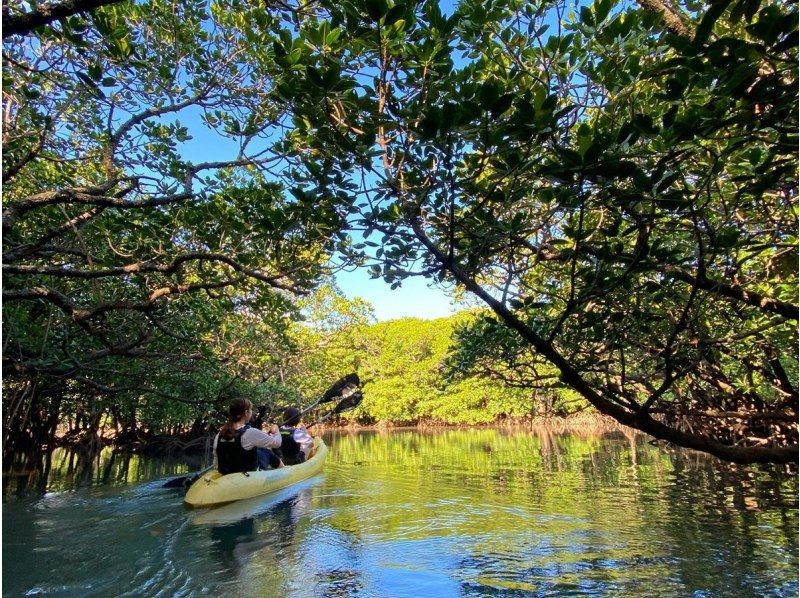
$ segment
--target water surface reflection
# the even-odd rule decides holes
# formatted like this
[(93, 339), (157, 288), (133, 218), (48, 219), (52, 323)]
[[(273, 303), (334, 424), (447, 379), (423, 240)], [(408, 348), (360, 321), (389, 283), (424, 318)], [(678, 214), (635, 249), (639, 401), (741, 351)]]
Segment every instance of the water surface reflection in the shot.
[(774, 467), (735, 467), (698, 454), (658, 449), (634, 437), (585, 434), (549, 434), (478, 429), (467, 430), (337, 433), (326, 438), (332, 450), (323, 475), (276, 494), (215, 509), (184, 510), (180, 493), (160, 489), (168, 474), (154, 464), (131, 462), (126, 466), (131, 483), (104, 484), (101, 474), (92, 486), (65, 492), (55, 479), (47, 495), (9, 500), (4, 504), (3, 595), (199, 595), (228, 589), (237, 595), (340, 596), (454, 596), (625, 595), (650, 596), (716, 595), (721, 596), (797, 595), (797, 477)]

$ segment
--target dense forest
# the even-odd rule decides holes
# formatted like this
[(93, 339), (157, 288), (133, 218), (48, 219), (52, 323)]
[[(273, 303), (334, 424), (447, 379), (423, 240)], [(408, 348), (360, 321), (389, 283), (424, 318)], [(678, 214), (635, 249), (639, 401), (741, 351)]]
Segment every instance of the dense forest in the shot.
[[(133, 445), (170, 439), (185, 446), (209, 434), (231, 396), (245, 395), (268, 410), (290, 402), (306, 404), (348, 370), (361, 375), (366, 399), (349, 417), (365, 422), (480, 422), (589, 408), (661, 440), (737, 462), (798, 462), (797, 148), (798, 142), (797, 3), (772, 0), (665, 1), (471, 0), (358, 0), (266, 3), (247, 0), (76, 0), (42, 6), (9, 1), (3, 8), (3, 450), (6, 457), (67, 442), (98, 443), (100, 430), (113, 430), (117, 443)], [(361, 266), (394, 287), (417, 275), (479, 301), (482, 307), (444, 320), (371, 323), (367, 304), (345, 299), (328, 283), (335, 270)]]

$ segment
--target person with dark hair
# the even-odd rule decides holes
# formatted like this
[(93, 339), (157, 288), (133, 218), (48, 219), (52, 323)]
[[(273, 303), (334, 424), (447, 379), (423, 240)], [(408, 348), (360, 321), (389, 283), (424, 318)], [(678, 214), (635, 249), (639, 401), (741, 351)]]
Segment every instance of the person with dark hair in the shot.
[(223, 474), (251, 471), (259, 469), (278, 468), (284, 465), (272, 449), (281, 448), (282, 438), (278, 425), (272, 424), (268, 434), (249, 425), (253, 412), (252, 403), (246, 399), (239, 398), (232, 401), (229, 408), (228, 421), (224, 424), (215, 438), (213, 444), (217, 470)]
[(282, 440), (280, 450), (281, 458), (286, 465), (291, 465), (304, 462), (310, 455), (313, 445), (313, 439), (309, 434), (304, 426), (301, 425), (301, 411), (296, 407), (292, 406), (285, 409), (283, 414), (284, 424), (280, 429), (281, 438)]

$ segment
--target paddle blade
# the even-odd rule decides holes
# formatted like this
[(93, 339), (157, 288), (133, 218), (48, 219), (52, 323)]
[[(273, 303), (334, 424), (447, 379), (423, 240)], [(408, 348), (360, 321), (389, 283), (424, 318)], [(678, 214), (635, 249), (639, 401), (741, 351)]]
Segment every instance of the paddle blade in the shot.
[(347, 410), (355, 409), (360, 404), (363, 399), (363, 394), (357, 387), (345, 397), (345, 398), (336, 405), (331, 414), (337, 414)]
[(200, 473), (195, 473), (190, 475), (172, 479), (163, 484), (161, 488), (180, 488), (187, 489), (200, 477)]
[(186, 483), (188, 479), (188, 476), (182, 476), (184, 477), (175, 478), (168, 481), (162, 485), (162, 488), (184, 488)]
[(350, 386), (355, 386), (356, 388), (360, 386), (360, 379), (356, 373), (352, 373), (345, 376), (333, 384), (323, 395), (318, 404), (329, 402), (343, 395), (346, 388)]

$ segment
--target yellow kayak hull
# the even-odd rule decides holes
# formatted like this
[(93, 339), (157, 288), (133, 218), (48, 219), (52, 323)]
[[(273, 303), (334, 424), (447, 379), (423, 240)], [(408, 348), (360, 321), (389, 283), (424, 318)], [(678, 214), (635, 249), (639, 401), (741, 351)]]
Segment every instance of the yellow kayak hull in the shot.
[(192, 507), (207, 507), (260, 496), (282, 489), (319, 473), (322, 469), (328, 453), (328, 448), (321, 438), (314, 438), (315, 450), (312, 457), (305, 462), (297, 465), (283, 467), (279, 469), (222, 475), (217, 471), (208, 472), (198, 479), (189, 489), (184, 499), (185, 504)]

